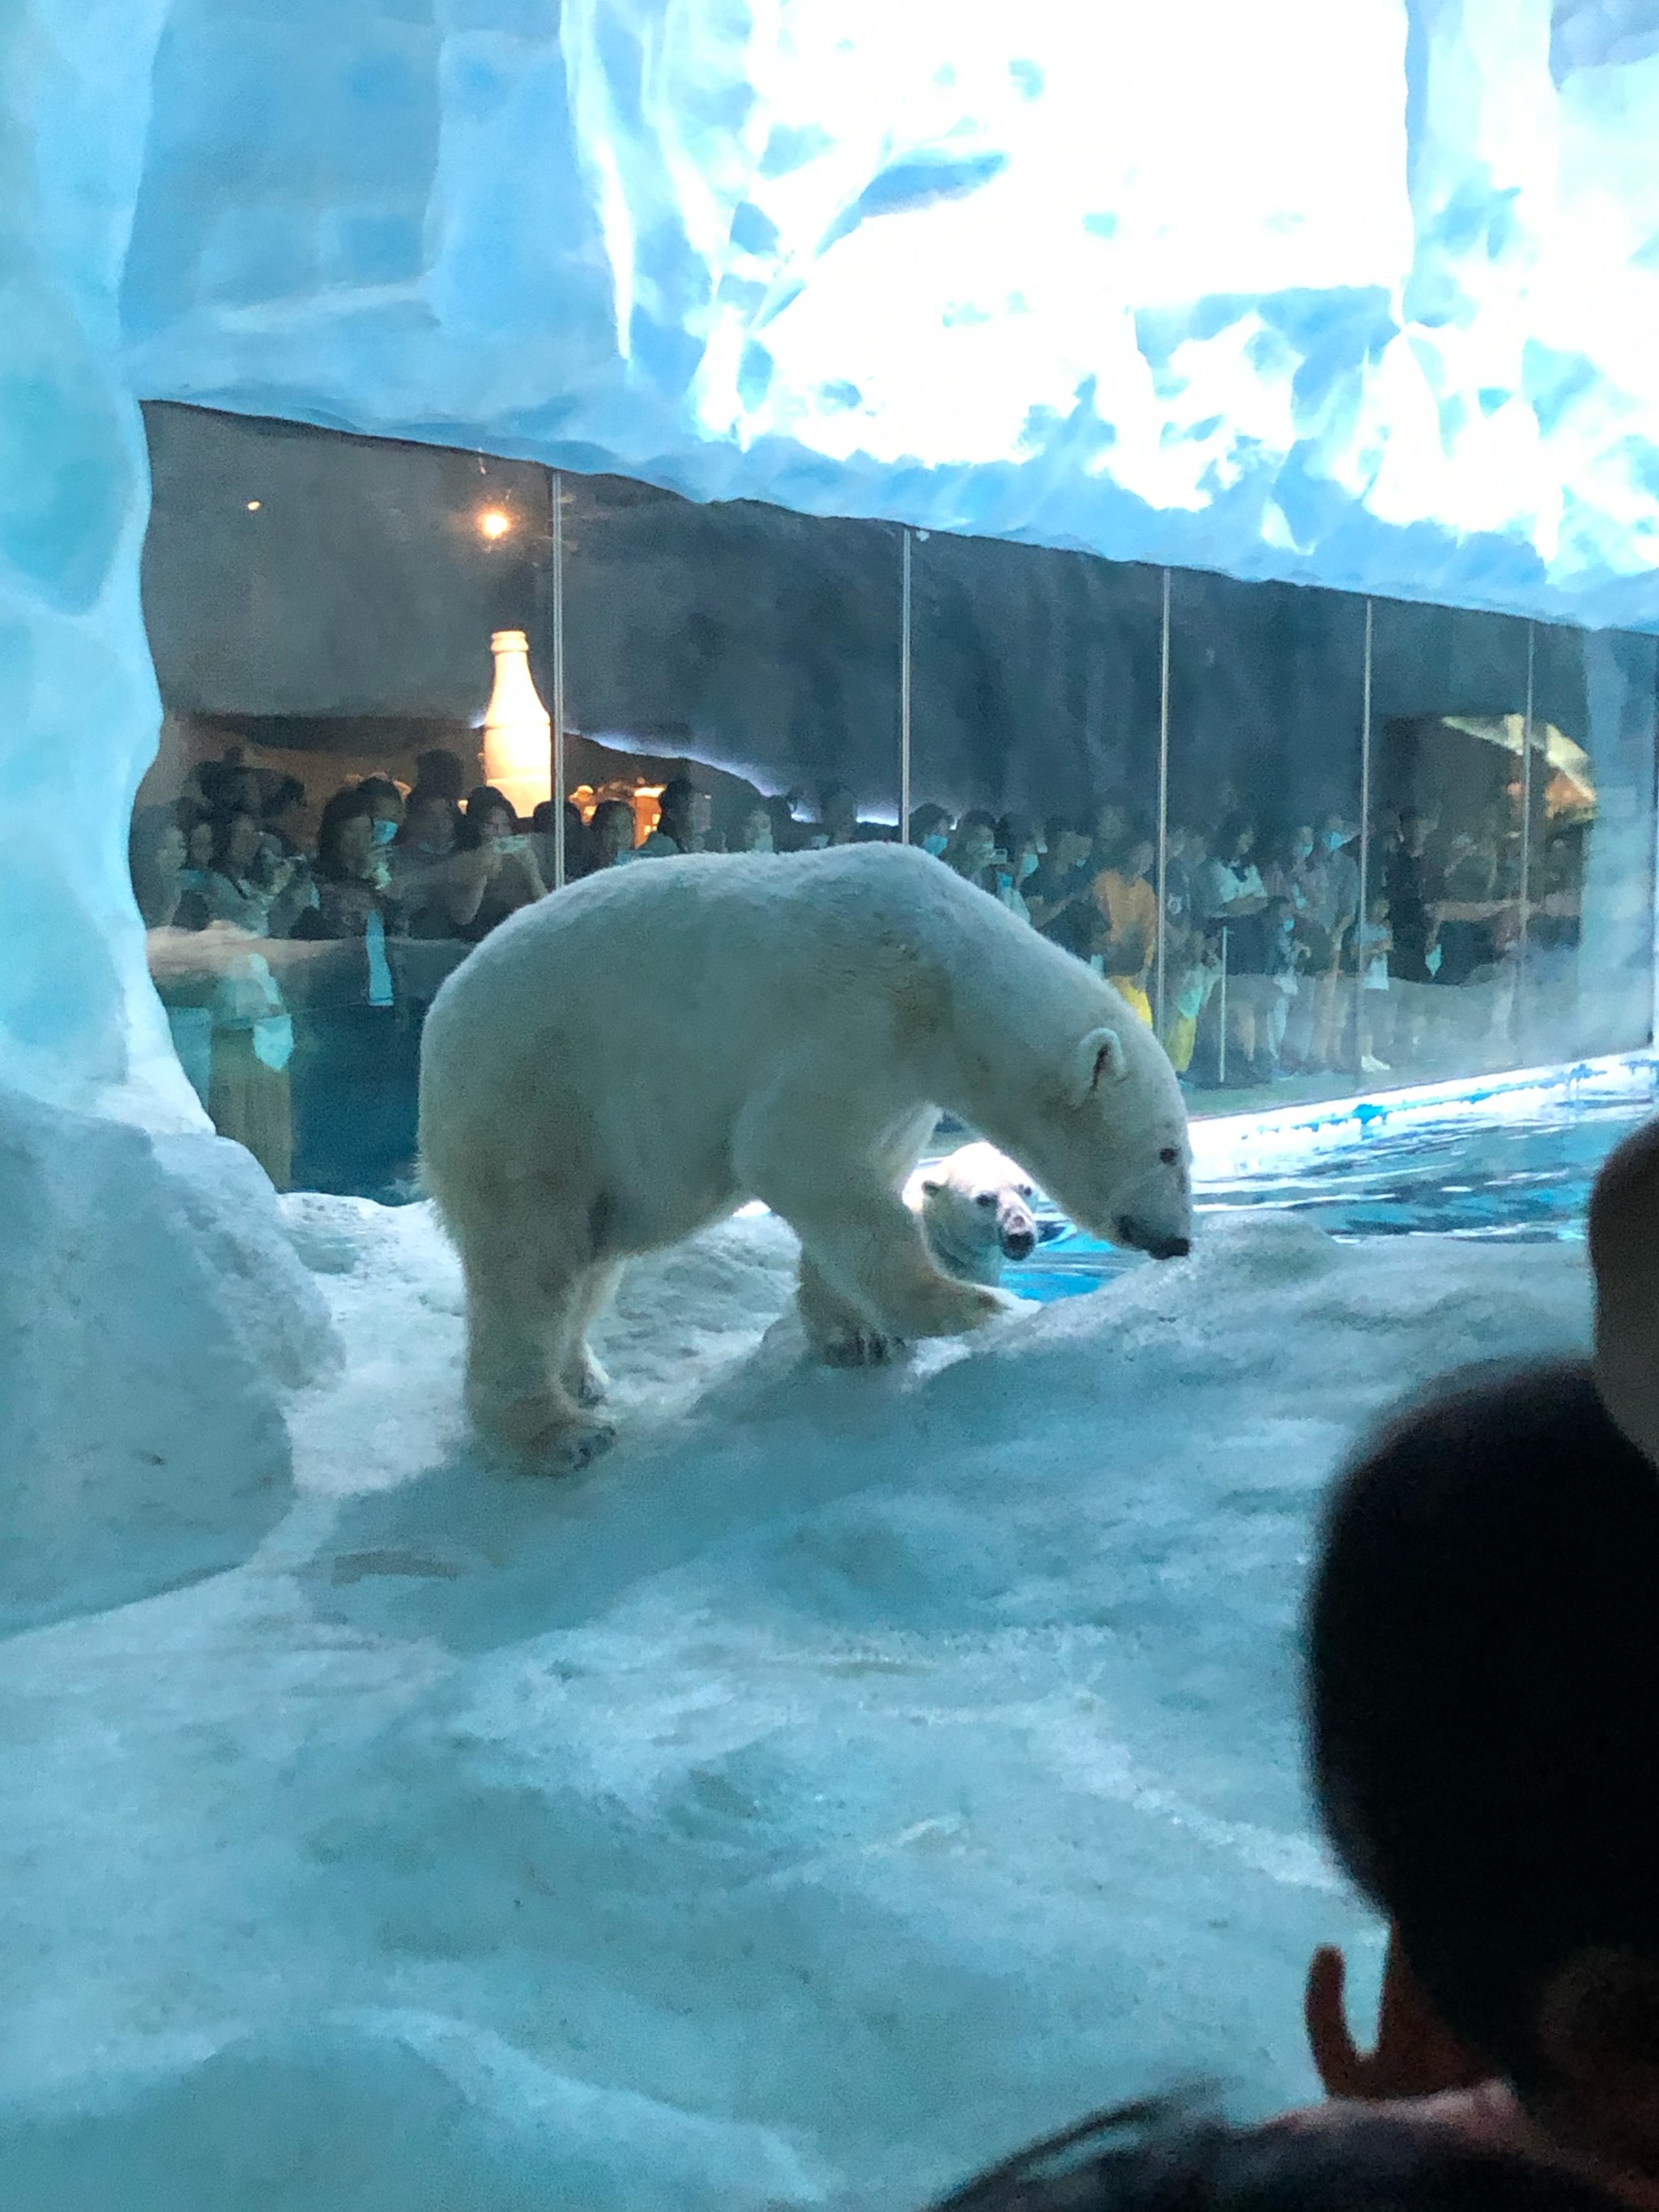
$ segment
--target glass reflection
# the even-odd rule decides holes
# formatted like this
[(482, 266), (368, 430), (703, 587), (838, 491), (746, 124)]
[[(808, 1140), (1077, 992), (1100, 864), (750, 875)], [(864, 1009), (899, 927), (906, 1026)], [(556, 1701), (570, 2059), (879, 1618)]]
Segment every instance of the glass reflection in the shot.
[(1518, 1054), (1529, 1065), (1638, 1049), (1648, 1041), (1652, 1020), (1653, 857), (1656, 669), (1659, 647), (1652, 638), (1619, 633), (1588, 633), (1540, 624), (1534, 626), (1534, 700), (1528, 787), (1526, 933), (1516, 1014)]
[(412, 1194), (420, 1030), (442, 980), (496, 927), (568, 878), (675, 854), (794, 852), (902, 836), (1114, 983), (1139, 1018), (1156, 1025), (1197, 1113), (1229, 1112), (1642, 1048), (1652, 1037), (1656, 641), (1394, 601), (1371, 603), (1369, 779), (1364, 777), (1367, 602), (1352, 596), (1180, 572), (1164, 572), (1057, 550), (681, 499), (635, 483), (165, 407), (148, 410), (156, 493), (145, 559), (145, 608), (167, 713), (131, 824), (131, 876), (178, 1056), (219, 1128), (252, 1150), (277, 1183), (395, 1198)]
[(1328, 592), (1180, 573), (1171, 578), (1170, 804), (1166, 871), (1171, 917), (1170, 1007), (1165, 1042), (1203, 1111), (1317, 1097), (1352, 1087), (1359, 1051), (1352, 975), (1360, 955), (1358, 836), (1364, 698), (1363, 601)]
[(1360, 1000), (1366, 1035), (1362, 1071), (1370, 1079), (1403, 1084), (1499, 1071), (1522, 1060), (1516, 1001), (1527, 929), (1522, 890), (1529, 835), (1529, 793), (1524, 742), (1532, 696), (1528, 623), (1508, 617), (1395, 602), (1375, 602), (1374, 763), (1367, 868), (1369, 945)]
[(1110, 979), (1141, 1020), (1152, 1024), (1163, 920), (1158, 889), (1158, 748), (1162, 580), (1159, 571), (1060, 551), (916, 532), (913, 556), (911, 838), (1062, 948)]

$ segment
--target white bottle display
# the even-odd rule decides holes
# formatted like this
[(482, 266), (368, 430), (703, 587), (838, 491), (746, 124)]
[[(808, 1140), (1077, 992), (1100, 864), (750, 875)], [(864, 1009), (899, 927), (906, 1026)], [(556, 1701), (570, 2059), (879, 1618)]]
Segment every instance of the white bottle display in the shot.
[(494, 685), (483, 728), (484, 774), (488, 782), (502, 792), (521, 818), (527, 821), (536, 805), (547, 799), (551, 793), (550, 718), (538, 693), (529, 665), (527, 636), (522, 630), (501, 630), (492, 635), (491, 646), (495, 663)]

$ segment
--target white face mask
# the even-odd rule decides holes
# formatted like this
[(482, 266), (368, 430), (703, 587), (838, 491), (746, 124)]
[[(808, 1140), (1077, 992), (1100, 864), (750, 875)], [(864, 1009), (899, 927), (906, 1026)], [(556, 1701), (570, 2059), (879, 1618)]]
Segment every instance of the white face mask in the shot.
[(1024, 883), (1039, 866), (1039, 858), (1036, 853), (1028, 851), (1021, 856), (1018, 865), (1018, 879)]
[(374, 822), (373, 827), (373, 842), (377, 847), (390, 844), (397, 837), (398, 824), (393, 819), (379, 819)]
[(921, 840), (922, 848), (925, 852), (936, 857), (942, 856), (947, 848), (948, 839), (943, 833), (929, 833)]
[(1323, 842), (1327, 851), (1334, 854), (1340, 850), (1347, 841), (1344, 833), (1340, 830), (1329, 830), (1325, 833)]

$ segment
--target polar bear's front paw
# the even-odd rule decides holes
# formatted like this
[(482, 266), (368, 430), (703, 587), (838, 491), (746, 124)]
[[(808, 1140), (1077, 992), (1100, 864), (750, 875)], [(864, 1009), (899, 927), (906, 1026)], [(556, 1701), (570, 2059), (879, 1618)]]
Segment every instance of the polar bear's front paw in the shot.
[(614, 1423), (595, 1419), (578, 1425), (568, 1424), (550, 1439), (541, 1470), (551, 1474), (574, 1473), (585, 1467), (614, 1444), (617, 1432)]
[(585, 1468), (612, 1445), (617, 1434), (614, 1425), (602, 1419), (586, 1418), (575, 1421), (566, 1418), (551, 1424), (528, 1442), (520, 1458), (526, 1472), (555, 1476), (574, 1474)]
[(474, 1420), (482, 1435), (524, 1472), (550, 1475), (571, 1474), (586, 1467), (615, 1441), (616, 1429), (610, 1422), (577, 1411), (569, 1401), (547, 1395), (520, 1400), (506, 1408), (474, 1409)]
[(1012, 1302), (1004, 1293), (978, 1285), (940, 1277), (908, 1298), (903, 1320), (908, 1334), (916, 1338), (946, 1337), (969, 1333), (1010, 1309)]
[(860, 1326), (851, 1325), (829, 1333), (816, 1343), (814, 1348), (824, 1364), (839, 1368), (860, 1368), (887, 1365), (902, 1357), (906, 1348), (903, 1340)]

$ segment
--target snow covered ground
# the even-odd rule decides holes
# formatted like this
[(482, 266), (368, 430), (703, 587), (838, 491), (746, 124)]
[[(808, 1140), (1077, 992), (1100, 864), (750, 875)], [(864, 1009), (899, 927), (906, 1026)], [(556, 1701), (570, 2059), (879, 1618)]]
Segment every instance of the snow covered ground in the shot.
[(620, 1448), (576, 1483), (514, 1480), (477, 1462), (458, 1431), (458, 1271), (428, 1212), (312, 1197), (287, 1201), (290, 1229), (331, 1303), (346, 1361), (292, 1403), (297, 1504), (242, 1566), (125, 1608), (88, 1613), (0, 1643), (1, 2163), (30, 2212), (498, 2212), (907, 2204), (1024, 2136), (1123, 2094), (1207, 2076), (1244, 2112), (1307, 2094), (1297, 2014), (1305, 1954), (1320, 1937), (1373, 1940), (1310, 1836), (1299, 1768), (1294, 1650), (1297, 1609), (1319, 1491), (1358, 1421), (1399, 1389), (1461, 1359), (1582, 1342), (1588, 1289), (1578, 1249), (1397, 1239), (1339, 1247), (1305, 1222), (1263, 1213), (1212, 1221), (1194, 1260), (1008, 1318), (888, 1375), (808, 1370), (787, 1310), (793, 1243), (770, 1218), (742, 1219), (634, 1273), (603, 1343), (627, 1419)]

